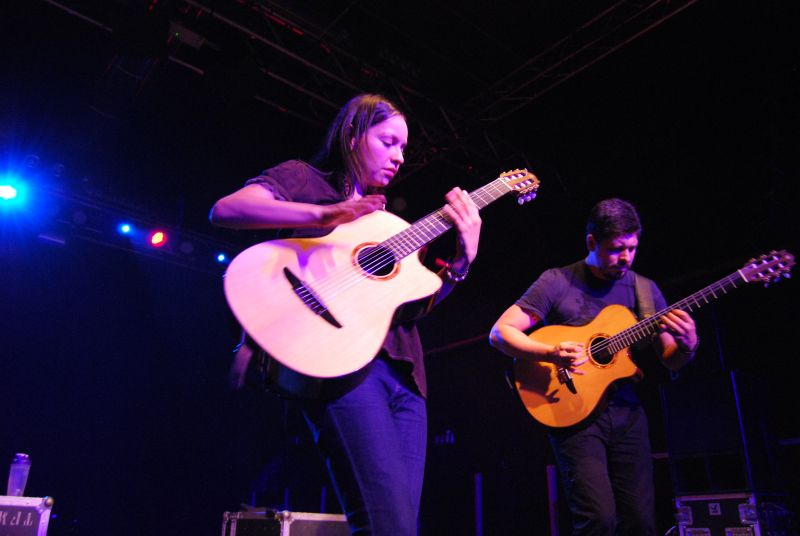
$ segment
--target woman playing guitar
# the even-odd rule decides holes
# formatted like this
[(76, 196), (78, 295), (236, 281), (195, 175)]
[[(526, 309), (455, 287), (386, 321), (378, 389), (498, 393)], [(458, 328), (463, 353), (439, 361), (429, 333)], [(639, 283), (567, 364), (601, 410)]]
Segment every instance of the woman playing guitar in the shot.
[[(416, 535), (426, 449), (426, 389), (422, 350), (415, 322), (433, 305), (446, 296), (465, 276), (477, 253), (481, 223), (476, 205), (466, 192), (457, 187), (447, 193), (443, 215), (457, 230), (457, 250), (448, 265), (437, 276), (405, 263), (398, 269), (405, 274), (416, 268), (422, 278), (434, 279), (419, 297), (434, 296), (398, 307), (376, 357), (364, 368), (356, 386), (335, 397), (303, 401), (302, 409), (325, 461), (352, 531), (359, 534)], [(248, 181), (244, 187), (216, 202), (210, 215), (213, 224), (238, 229), (288, 229), (292, 238), (321, 237), (333, 229), (369, 220), (369, 232), (383, 224), (381, 210), (387, 202), (381, 193), (402, 166), (409, 132), (404, 115), (382, 95), (358, 95), (343, 106), (330, 126), (321, 151), (311, 163), (296, 160), (284, 162)], [(330, 331), (353, 329), (348, 311), (357, 305), (325, 299), (319, 291), (310, 289), (297, 272), (307, 266), (303, 240), (294, 243), (299, 263), (294, 270), (286, 269), (274, 275), (286, 286), (287, 298), (278, 301), (294, 301), (297, 294), (297, 310)], [(290, 346), (300, 337), (314, 338), (316, 333), (294, 334), (290, 315), (278, 314), (271, 322), (285, 326), (271, 339), (284, 337)], [(371, 252), (353, 258), (370, 268), (385, 252)], [(240, 296), (244, 308), (279, 308), (280, 302), (248, 303), (248, 296)], [(325, 355), (332, 365), (319, 374), (331, 376), (337, 359), (349, 359), (344, 355)], [(353, 284), (346, 276), (341, 283), (332, 278), (327, 286), (337, 291)], [(398, 273), (377, 271), (368, 277), (391, 279)], [(318, 251), (320, 271), (326, 267), (325, 251)], [(320, 356), (299, 354), (299, 361)], [(251, 355), (246, 346), (239, 355)], [(305, 311), (303, 303), (319, 317)], [(352, 337), (355, 346), (362, 337)]]

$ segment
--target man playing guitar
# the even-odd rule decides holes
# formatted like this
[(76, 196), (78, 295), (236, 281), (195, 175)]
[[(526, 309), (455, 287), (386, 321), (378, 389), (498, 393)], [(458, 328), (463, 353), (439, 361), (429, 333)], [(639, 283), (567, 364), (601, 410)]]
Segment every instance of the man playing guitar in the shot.
[[(598, 203), (590, 212), (586, 232), (587, 257), (568, 266), (547, 270), (536, 280), (519, 300), (505, 311), (493, 326), (490, 337), (491, 344), (520, 362), (554, 364), (563, 375), (564, 392), (552, 396), (568, 397), (567, 387), (575, 389), (570, 377), (583, 375), (587, 367), (603, 368), (592, 360), (585, 342), (568, 340), (549, 345), (528, 336), (524, 332), (542, 323), (581, 326), (590, 322), (607, 306), (616, 304), (637, 310), (636, 277), (648, 285), (656, 312), (667, 307), (663, 295), (653, 281), (636, 275), (631, 269), (639, 242), (641, 224), (635, 208), (628, 202), (618, 199), (608, 199)], [(656, 535), (653, 472), (646, 416), (630, 384), (616, 382), (608, 390), (602, 404), (584, 420), (570, 426), (549, 428), (548, 434), (555, 454), (573, 518), (574, 534), (650, 536)], [(694, 321), (686, 311), (675, 309), (662, 316), (658, 333), (652, 340), (656, 353), (665, 366), (675, 371), (694, 358), (699, 342)]]

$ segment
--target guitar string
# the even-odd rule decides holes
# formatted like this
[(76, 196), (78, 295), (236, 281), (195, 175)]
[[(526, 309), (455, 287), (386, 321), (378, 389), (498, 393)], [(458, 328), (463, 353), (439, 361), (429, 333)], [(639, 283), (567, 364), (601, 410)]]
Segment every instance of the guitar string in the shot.
[[(645, 337), (654, 334), (659, 331), (658, 327), (661, 317), (670, 312), (677, 309), (693, 311), (691, 303), (693, 301), (696, 310), (710, 302), (709, 297), (713, 299), (718, 298), (715, 289), (723, 294), (737, 287), (737, 283), (741, 276), (736, 272), (662, 310), (652, 316), (637, 323), (607, 339), (600, 342), (593, 348), (603, 351), (610, 348), (613, 353), (629, 347)], [(705, 303), (699, 303), (698, 298), (702, 298)]]
[[(361, 266), (362, 270), (353, 271), (351, 267), (342, 267), (315, 281), (313, 287), (309, 282), (298, 295), (304, 300), (312, 297), (312, 291), (325, 301), (336, 296), (359, 282), (370, 278), (364, 273), (374, 273), (391, 264), (398, 262), (410, 253), (419, 249), (434, 238), (450, 229), (452, 225), (442, 208), (417, 221), (407, 228), (374, 247), (375, 249), (364, 256)], [(484, 207), (513, 189), (505, 180), (501, 178), (469, 194), (472, 199), (484, 204), (480, 208)], [(434, 231), (434, 236), (425, 235), (425, 231)], [(398, 259), (395, 253), (400, 253), (403, 255)]]
[[(375, 251), (369, 253), (365, 256), (366, 262), (361, 265), (365, 272), (371, 273), (391, 264), (401, 261), (407, 255), (419, 249), (424, 245), (451, 228), (452, 224), (441, 209), (420, 220), (400, 233), (375, 246)], [(469, 194), (473, 201), (477, 201), (478, 209), (482, 208), (509, 192), (514, 190), (514, 186), (508, 184), (512, 177), (501, 177), (489, 184)], [(331, 280), (334, 285), (341, 283), (340, 288), (326, 289), (320, 292), (332, 292), (333, 296), (359, 282), (370, 277), (349, 270), (347, 275), (355, 276), (349, 280), (338, 281), (330, 277), (328, 282), (321, 278), (322, 284), (317, 286), (323, 287)], [(424, 231), (435, 230), (434, 236), (429, 236), (415, 229), (420, 228)], [(399, 258), (394, 254), (401, 253)], [(408, 236), (411, 240), (403, 239)], [(517, 185), (522, 183), (518, 180)]]
[[(402, 232), (388, 239), (374, 249), (379, 253), (371, 252), (367, 254), (367, 270), (376, 270), (400, 260), (437, 236), (447, 231), (452, 226), (441, 209), (419, 221)], [(304, 283), (303, 289), (296, 293), (308, 306), (316, 302), (312, 309), (319, 313), (326, 308), (315, 298), (315, 294), (327, 294), (326, 300), (349, 288), (368, 277), (348, 269), (344, 275), (344, 279), (337, 279), (346, 269), (342, 267), (318, 280), (317, 288), (312, 288)], [(491, 183), (469, 194), (473, 201), (478, 201), (484, 203), (478, 208), (482, 208), (507, 193), (514, 190), (514, 186), (521, 185), (525, 187), (530, 185), (532, 181), (521, 181), (517, 176), (515, 185), (509, 185), (510, 181), (516, 178), (512, 175), (500, 177)], [(431, 237), (415, 231), (415, 227), (434, 229), (439, 233)], [(423, 237), (423, 242), (416, 244), (409, 241), (403, 242), (403, 235), (409, 236), (415, 240)], [(398, 260), (395, 255), (394, 251), (398, 251), (404, 255)], [(410, 242), (412, 246), (405, 250)], [(519, 172), (526, 176), (527, 172)], [(325, 288), (334, 284), (333, 288)]]
[[(651, 317), (636, 324), (617, 334), (613, 338), (628, 344), (620, 347), (615, 352), (636, 343), (644, 336), (654, 334), (658, 329), (657, 325), (664, 314), (676, 309), (687, 309), (693, 313), (692, 302), (694, 302), (694, 306), (697, 310), (719, 296), (714, 291), (715, 289), (722, 294), (727, 294), (728, 290), (732, 290), (745, 283), (764, 279), (766, 270), (770, 270), (766, 276), (767, 280), (778, 278), (787, 272), (783, 254), (776, 253), (768, 257), (762, 256), (758, 261), (754, 261), (744, 268), (755, 272), (759, 276), (754, 278), (752, 273), (747, 277), (739, 270), (678, 302)], [(777, 270), (772, 269), (777, 265)], [(702, 304), (699, 299), (703, 300)]]
[[(446, 232), (453, 224), (444, 218), (444, 213), (441, 209), (419, 220), (415, 224), (380, 244), (375, 246), (375, 250), (366, 254), (362, 261), (362, 265), (366, 272), (375, 271), (398, 261), (393, 251), (407, 253), (404, 248), (408, 247), (408, 251), (414, 251), (431, 239), (420, 232), (415, 232), (415, 228), (430, 231), (432, 229), (440, 233)], [(345, 268), (330, 273), (315, 283), (319, 283), (312, 289), (314, 293), (326, 295), (325, 301), (368, 277), (357, 271), (347, 268), (344, 279), (340, 278)], [(503, 191), (498, 196), (487, 195), (489, 187), (499, 190), (499, 185), (491, 184), (486, 187), (473, 193), (477, 200), (484, 202), (484, 206), (504, 193)], [(311, 290), (307, 286), (298, 294), (307, 304), (309, 298), (313, 298)], [(404, 240), (403, 235), (410, 237), (411, 240)], [(489, 201), (485, 203), (487, 197)]]
[[(392, 263), (398, 262), (448, 230), (452, 227), (452, 223), (441, 208), (439, 210), (423, 218), (411, 226), (376, 246), (377, 256), (368, 259), (362, 267), (367, 272), (376, 271)], [(504, 179), (500, 178), (480, 189), (469, 194), (473, 201), (478, 201), (483, 204), (475, 203), (481, 209), (513, 189)], [(435, 236), (431, 236), (415, 231), (414, 227), (420, 227), (424, 230), (435, 230)], [(402, 236), (409, 236), (411, 240), (404, 240)], [(400, 258), (396, 257), (394, 253), (401, 253)], [(495, 193), (490, 192), (495, 189)]]
[[(441, 234), (447, 231), (453, 224), (446, 219), (441, 209), (418, 221), (418, 222), (400, 233), (391, 237), (375, 248), (378, 253), (373, 252), (367, 253), (365, 269), (368, 273), (397, 262), (437, 236), (427, 237), (422, 233), (415, 231), (416, 227), (434, 229)], [(351, 269), (342, 267), (318, 280), (317, 288), (312, 288), (305, 283), (297, 295), (318, 314), (326, 309), (315, 296), (315, 294), (326, 294), (323, 302), (367, 278), (359, 272), (354, 273)], [(470, 197), (475, 201), (483, 202), (482, 208), (515, 188), (508, 184), (514, 176), (500, 177), (491, 183), (471, 193)], [(417, 244), (407, 241), (403, 244), (403, 236), (410, 236), (414, 241), (423, 238), (422, 242)], [(393, 251), (398, 251), (404, 255), (398, 260)], [(411, 243), (408, 251), (402, 249)], [(492, 195), (492, 189), (497, 193)], [(332, 284), (334, 288), (327, 288)], [(523, 182), (518, 180), (517, 185)], [(440, 228), (443, 222), (445, 227)]]
[[(595, 347), (602, 351), (608, 348), (615, 354), (620, 351), (631, 346), (646, 336), (655, 334), (659, 328), (660, 318), (669, 312), (678, 309), (683, 309), (685, 304), (692, 313), (691, 302), (693, 301), (697, 309), (710, 303), (709, 296), (712, 300), (720, 297), (714, 292), (715, 288), (722, 294), (727, 294), (729, 290), (738, 288), (737, 284), (763, 280), (765, 268), (770, 272), (766, 277), (768, 281), (784, 276), (793, 264), (793, 259), (787, 260), (785, 251), (773, 253), (770, 257), (761, 256), (759, 260), (751, 263), (743, 269), (748, 268), (757, 272), (760, 276), (754, 279), (751, 274), (747, 277), (739, 270), (657, 313), (651, 317), (643, 320), (615, 335), (602, 341)], [(569, 373), (566, 368), (556, 366), (556, 374)], [(702, 298), (705, 303), (699, 303), (698, 298)], [(777, 270), (773, 271), (774, 265), (777, 265)], [(622, 345), (616, 344), (621, 341)]]
[[(305, 282), (303, 290), (297, 294), (303, 299), (313, 298), (313, 294), (318, 294), (323, 302), (327, 301), (361, 281), (368, 278), (362, 271), (354, 270), (349, 266), (344, 266), (325, 275), (311, 284), (311, 282)], [(362, 266), (367, 272), (371, 270), (376, 271), (395, 262), (396, 258), (391, 248), (378, 244), (361, 259)], [(421, 228), (428, 227), (429, 230), (435, 223), (421, 220), (415, 224)], [(395, 239), (395, 243), (401, 239)]]

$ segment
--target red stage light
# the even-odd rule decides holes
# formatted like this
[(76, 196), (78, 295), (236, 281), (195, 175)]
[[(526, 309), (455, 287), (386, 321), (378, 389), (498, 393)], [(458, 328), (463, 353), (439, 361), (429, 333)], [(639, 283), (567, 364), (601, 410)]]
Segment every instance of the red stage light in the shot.
[(166, 244), (167, 240), (167, 234), (163, 231), (157, 230), (150, 234), (149, 240), (152, 247), (161, 247)]

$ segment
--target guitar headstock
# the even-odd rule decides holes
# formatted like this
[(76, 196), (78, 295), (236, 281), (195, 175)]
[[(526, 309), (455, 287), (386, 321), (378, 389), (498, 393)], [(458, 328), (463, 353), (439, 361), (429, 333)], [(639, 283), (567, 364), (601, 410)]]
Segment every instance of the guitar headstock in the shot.
[(516, 192), (518, 203), (523, 204), (535, 198), (540, 182), (538, 178), (527, 170), (528, 169), (515, 169), (501, 173), (498, 178), (508, 187)]
[(794, 256), (785, 250), (773, 251), (768, 254), (763, 254), (757, 259), (752, 259), (739, 270), (741, 274), (747, 282), (763, 282), (767, 287), (769, 283), (778, 281), (782, 277), (790, 277), (790, 272), (791, 268), (795, 263)]

